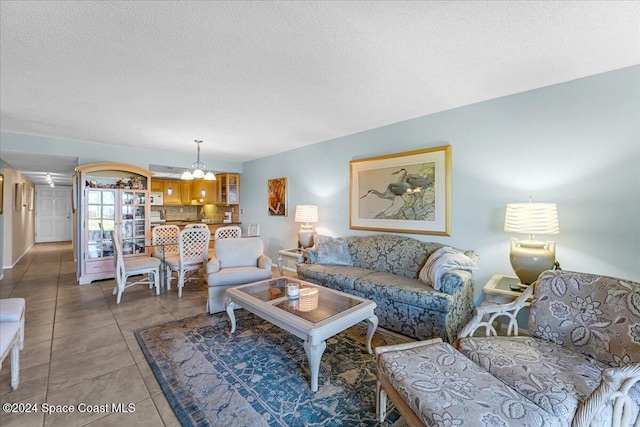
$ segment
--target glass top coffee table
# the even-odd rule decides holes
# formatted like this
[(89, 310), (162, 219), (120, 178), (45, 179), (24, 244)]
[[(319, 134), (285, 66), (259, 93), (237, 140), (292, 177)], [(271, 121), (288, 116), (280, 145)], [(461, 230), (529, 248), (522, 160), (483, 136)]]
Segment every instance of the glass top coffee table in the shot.
[[(321, 357), (326, 347), (326, 339), (364, 320), (368, 323), (366, 350), (371, 353), (371, 340), (378, 324), (378, 318), (374, 315), (375, 302), (289, 277), (281, 277), (231, 288), (226, 291), (228, 298), (225, 306), (231, 322), (231, 333), (235, 333), (236, 323), (234, 308), (241, 307), (296, 336), (304, 340), (303, 346), (309, 362), (311, 377), (311, 390), (315, 392), (318, 388), (318, 376)], [(298, 297), (294, 298), (287, 295), (287, 285), (299, 285)]]

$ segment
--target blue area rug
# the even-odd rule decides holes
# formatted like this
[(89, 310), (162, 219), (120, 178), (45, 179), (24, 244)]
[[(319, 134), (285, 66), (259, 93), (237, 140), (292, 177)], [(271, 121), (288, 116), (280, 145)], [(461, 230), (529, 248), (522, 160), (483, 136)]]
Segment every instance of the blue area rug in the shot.
[[(300, 339), (244, 310), (236, 310), (237, 328), (235, 334), (230, 334), (230, 325), (226, 313), (211, 315), (205, 314), (138, 331), (136, 337), (165, 395), (183, 426), (366, 426), (391, 425), (400, 417), (392, 410), (384, 424), (377, 423), (375, 412), (375, 359), (366, 350), (366, 325), (357, 325), (329, 339), (321, 361), (318, 393), (311, 392), (307, 359)], [(400, 337), (377, 330), (371, 346), (395, 344), (406, 341)]]

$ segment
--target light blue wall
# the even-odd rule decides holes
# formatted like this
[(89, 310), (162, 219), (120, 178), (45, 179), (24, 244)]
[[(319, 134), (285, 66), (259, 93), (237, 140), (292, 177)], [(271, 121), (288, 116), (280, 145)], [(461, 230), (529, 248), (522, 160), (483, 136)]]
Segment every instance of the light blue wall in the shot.
[[(349, 230), (349, 164), (351, 160), (448, 144), (452, 146), (452, 236), (411, 235), (417, 239), (477, 250), (480, 255), (480, 270), (476, 275), (476, 300), (480, 299), (482, 285), (495, 273), (513, 274), (509, 262), (509, 235), (502, 230), (506, 203), (526, 202), (530, 196), (537, 202), (557, 202), (561, 234), (539, 238), (557, 241), (557, 258), (563, 269), (599, 273), (640, 281), (640, 78), (640, 66), (628, 68), (438, 113), (343, 137), (245, 163), (242, 183), (242, 223), (259, 222), (268, 253), (275, 261), (278, 249), (296, 246), (298, 225), (293, 218), (296, 204), (310, 203), (319, 205), (318, 233), (338, 236), (361, 235), (375, 232)], [(267, 179), (288, 177), (288, 217), (275, 217), (267, 215)]]
[[(148, 169), (150, 164), (189, 167), (196, 159), (197, 150), (194, 143), (193, 151), (185, 154), (176, 153), (157, 150), (139, 149), (127, 147), (116, 147), (105, 144), (67, 140), (42, 136), (18, 134), (9, 132), (0, 132), (0, 146), (3, 151), (33, 152), (63, 156), (78, 157), (78, 165), (105, 162), (114, 162), (134, 165)], [(210, 168), (215, 171), (226, 172), (242, 172), (242, 163), (206, 158), (201, 155), (201, 160)]]

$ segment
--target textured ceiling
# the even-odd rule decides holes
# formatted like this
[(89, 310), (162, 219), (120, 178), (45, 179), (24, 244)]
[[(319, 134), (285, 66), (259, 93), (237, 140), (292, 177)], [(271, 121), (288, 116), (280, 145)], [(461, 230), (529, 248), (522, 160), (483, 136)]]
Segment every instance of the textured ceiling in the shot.
[(542, 1), (350, 2), (292, 2), (116, 1), (2, 1), (0, 13), (0, 128), (5, 131), (180, 152), (194, 152), (193, 139), (202, 139), (202, 157), (246, 161), (399, 121), (640, 63), (640, 2), (593, 1), (587, 2)]

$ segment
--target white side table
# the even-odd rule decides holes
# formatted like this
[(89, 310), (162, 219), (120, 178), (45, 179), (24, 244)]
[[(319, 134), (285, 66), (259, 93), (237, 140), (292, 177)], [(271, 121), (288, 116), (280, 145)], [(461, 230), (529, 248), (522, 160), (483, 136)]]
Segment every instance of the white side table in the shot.
[(511, 302), (517, 298), (522, 294), (522, 291), (511, 290), (511, 285), (516, 285), (520, 283), (517, 277), (503, 275), (501, 274), (496, 274), (484, 285), (483, 290), (484, 297), (482, 303), (483, 305), (490, 304), (502, 304)]
[(297, 262), (304, 262), (304, 257), (302, 249), (293, 248), (291, 249), (284, 249), (279, 251), (279, 255), (277, 261), (277, 266), (281, 277), (283, 274), (283, 261), (284, 261), (283, 257), (293, 259)]
[[(517, 277), (496, 274), (484, 285), (483, 290), (484, 297), (481, 306), (493, 304), (505, 304), (513, 301), (522, 294), (522, 290), (511, 290), (512, 285), (518, 285), (520, 282)], [(496, 330), (502, 329), (502, 319), (498, 318), (496, 321)], [(525, 306), (530, 306), (531, 302), (531, 297), (527, 301)]]

